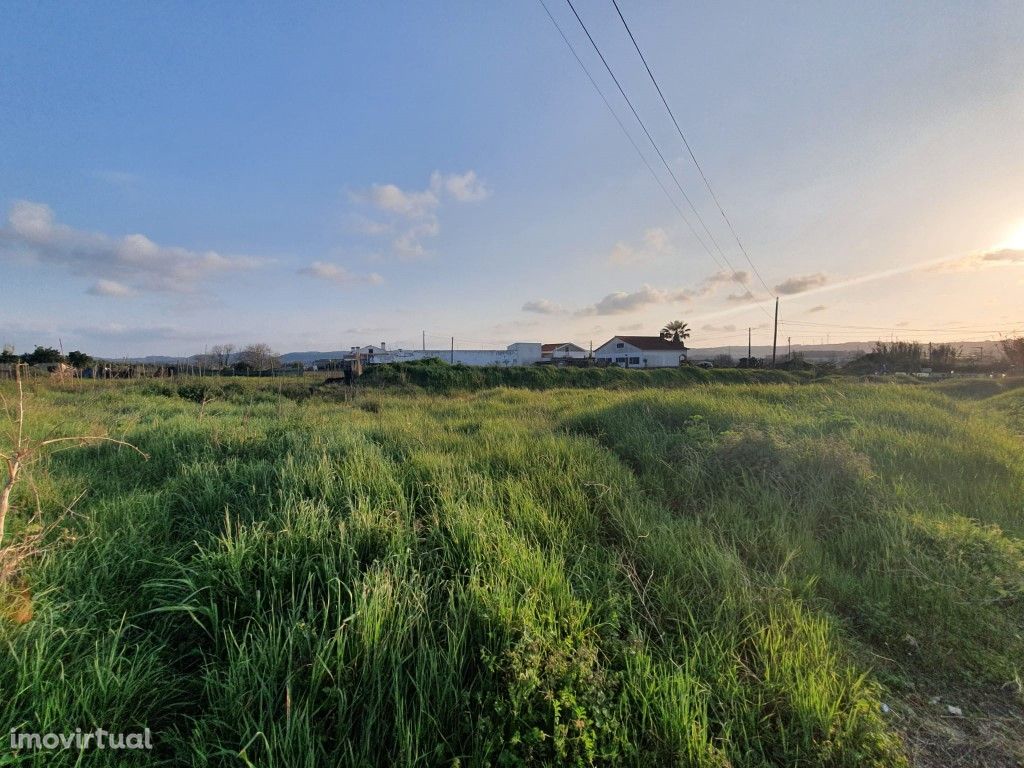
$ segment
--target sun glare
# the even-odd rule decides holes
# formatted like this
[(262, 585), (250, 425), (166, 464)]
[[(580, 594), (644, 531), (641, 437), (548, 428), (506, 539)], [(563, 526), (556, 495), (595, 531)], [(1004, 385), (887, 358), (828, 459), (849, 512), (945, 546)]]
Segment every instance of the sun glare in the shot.
[(1007, 239), (1001, 243), (998, 247), (1008, 249), (1017, 249), (1024, 250), (1024, 221), (1020, 221)]

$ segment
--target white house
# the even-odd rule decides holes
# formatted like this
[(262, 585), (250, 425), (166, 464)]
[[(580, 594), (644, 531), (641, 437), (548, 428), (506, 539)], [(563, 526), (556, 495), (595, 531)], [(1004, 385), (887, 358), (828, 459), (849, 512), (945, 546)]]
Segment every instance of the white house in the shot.
[(596, 361), (631, 368), (654, 368), (677, 367), (687, 359), (687, 349), (684, 343), (665, 339), (655, 336), (615, 336), (596, 349), (594, 353)]
[(475, 366), (513, 366), (530, 365), (541, 361), (541, 343), (527, 342), (518, 342), (510, 345), (505, 349), (488, 350), (484, 349), (471, 350), (463, 349), (387, 349), (383, 344), (378, 347), (370, 346), (351, 349), (353, 357), (357, 352), (368, 365), (399, 362), (407, 362), (426, 359), (438, 359), (448, 363)]
[(566, 342), (562, 343), (551, 343), (543, 344), (541, 348), (541, 356), (543, 360), (550, 360), (555, 361), (569, 359), (586, 359), (588, 355), (587, 351), (581, 347), (571, 342)]

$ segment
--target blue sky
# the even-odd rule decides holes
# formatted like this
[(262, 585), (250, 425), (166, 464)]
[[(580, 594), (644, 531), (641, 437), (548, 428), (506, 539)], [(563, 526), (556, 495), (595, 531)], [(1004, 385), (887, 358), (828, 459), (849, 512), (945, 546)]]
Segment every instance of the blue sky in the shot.
[[(217, 343), (268, 342), (280, 350), (337, 349), (368, 341), (417, 346), (424, 330), (434, 345), (485, 346), (518, 340), (600, 342), (617, 332), (654, 333), (669, 319), (689, 321), (695, 346), (744, 342), (749, 325), (766, 340), (765, 311), (772, 294), (782, 294), (783, 334), (801, 342), (896, 336), (939, 340), (1024, 332), (1020, 298), (1024, 277), (1024, 8), (1020, 3), (620, 3), (695, 151), (769, 290), (754, 277), (698, 177), (608, 0), (578, 0), (579, 10), (735, 271), (723, 271), (700, 246), (617, 126), (537, 1), (508, 3), (240, 4), (6, 3), (0, 15), (0, 340), (22, 350), (43, 343), (105, 355), (188, 354)], [(547, 2), (668, 190), (676, 191), (562, 0)]]

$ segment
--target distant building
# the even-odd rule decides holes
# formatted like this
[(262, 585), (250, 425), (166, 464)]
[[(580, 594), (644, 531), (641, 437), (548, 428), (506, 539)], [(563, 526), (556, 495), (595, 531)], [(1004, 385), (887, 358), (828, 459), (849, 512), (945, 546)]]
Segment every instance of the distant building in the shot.
[(670, 340), (655, 336), (615, 336), (596, 349), (594, 354), (597, 361), (622, 367), (637, 368), (654, 368), (677, 367), (687, 359), (687, 348), (684, 343)]
[(379, 346), (353, 347), (350, 356), (359, 355), (361, 360), (368, 365), (411, 361), (427, 359), (436, 359), (453, 364), (460, 364), (472, 366), (514, 366), (531, 365), (542, 361), (542, 343), (519, 342), (511, 344), (504, 349), (487, 350), (483, 349), (468, 350), (464, 349), (387, 349), (383, 343)]
[(586, 359), (588, 356), (588, 352), (580, 346), (570, 342), (565, 342), (561, 343), (553, 343), (543, 344), (541, 348), (541, 358), (546, 361), (549, 360), (553, 361), (569, 359)]

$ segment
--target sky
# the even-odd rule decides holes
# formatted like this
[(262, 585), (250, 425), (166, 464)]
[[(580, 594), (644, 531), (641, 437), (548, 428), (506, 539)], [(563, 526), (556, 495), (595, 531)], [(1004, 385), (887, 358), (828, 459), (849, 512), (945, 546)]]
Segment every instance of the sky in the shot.
[(655, 334), (669, 320), (682, 319), (692, 327), (691, 346), (714, 346), (769, 341), (774, 296), (780, 297), (780, 335), (799, 343), (885, 338), (961, 340), (1024, 334), (1024, 3), (1019, 2), (695, 3), (619, 0), (620, 7), (732, 227), (713, 201), (609, 0), (573, 2), (696, 212), (690, 209), (564, 0), (544, 0), (611, 106), (606, 106), (538, 0), (504, 3), (5, 3), (0, 10), (0, 341), (22, 351), (46, 344), (108, 357), (193, 354), (215, 344), (268, 343), (280, 352), (342, 349), (364, 343), (432, 347), (491, 348), (517, 341), (602, 343), (614, 334)]

